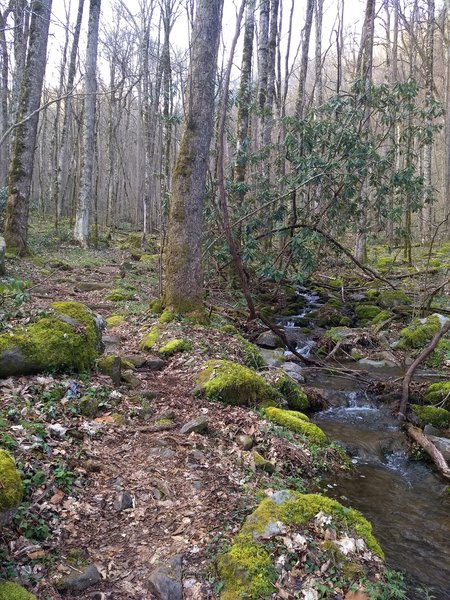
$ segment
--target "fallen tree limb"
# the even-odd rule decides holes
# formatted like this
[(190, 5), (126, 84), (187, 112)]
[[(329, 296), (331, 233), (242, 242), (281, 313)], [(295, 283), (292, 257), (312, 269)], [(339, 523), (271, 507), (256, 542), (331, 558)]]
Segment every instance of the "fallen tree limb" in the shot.
[(434, 350), (441, 339), (450, 329), (450, 320), (445, 323), (445, 324), (433, 337), (430, 343), (426, 346), (408, 369), (403, 380), (402, 389), (402, 396), (399, 411), (399, 418), (403, 420), (406, 418), (406, 413), (409, 397), (409, 387), (413, 376), (418, 367), (419, 367)]
[(424, 434), (422, 430), (410, 424), (406, 426), (406, 433), (418, 444), (424, 449), (433, 461), (441, 475), (447, 480), (450, 481), (450, 469), (445, 459), (440, 451), (436, 447)]

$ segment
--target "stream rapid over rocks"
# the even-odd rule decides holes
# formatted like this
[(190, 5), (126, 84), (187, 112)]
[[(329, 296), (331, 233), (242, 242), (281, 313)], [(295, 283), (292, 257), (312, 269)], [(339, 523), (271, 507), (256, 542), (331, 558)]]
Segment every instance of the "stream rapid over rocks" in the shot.
[[(401, 377), (404, 373), (398, 368), (381, 368), (371, 369), (365, 368), (364, 378), (344, 378), (321, 369), (304, 368), (300, 372), (306, 383), (320, 389), (330, 402), (330, 408), (314, 414), (312, 420), (326, 432), (330, 439), (339, 443), (348, 451), (355, 468), (328, 482), (328, 495), (359, 510), (372, 522), (375, 535), (385, 551), (387, 567), (405, 572), (409, 584), (408, 595), (409, 600), (423, 600), (429, 598), (440, 600), (450, 600), (450, 496), (445, 490), (445, 485), (425, 463), (411, 459), (407, 451), (407, 440), (389, 406), (364, 391), (367, 379), (385, 380)], [(313, 329), (309, 338), (304, 333), (309, 314), (322, 306), (319, 297), (306, 291), (300, 291), (304, 306), (297, 316), (278, 318), (278, 323), (283, 326), (290, 341), (295, 341), (298, 351), (308, 357), (317, 341)], [(360, 370), (362, 365), (352, 362), (351, 368)], [(284, 352), (291, 361), (290, 352)], [(416, 376), (427, 376), (423, 372)]]

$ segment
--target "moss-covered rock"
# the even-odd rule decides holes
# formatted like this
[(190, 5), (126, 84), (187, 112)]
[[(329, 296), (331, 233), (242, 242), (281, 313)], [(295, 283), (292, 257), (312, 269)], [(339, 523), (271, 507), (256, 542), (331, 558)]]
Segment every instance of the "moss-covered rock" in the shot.
[(372, 533), (371, 524), (357, 511), (351, 508), (346, 508), (336, 501), (316, 494), (302, 494), (292, 491), (277, 492), (262, 501), (258, 507), (247, 519), (228, 552), (218, 558), (218, 571), (223, 584), (222, 600), (258, 600), (271, 598), (278, 575), (272, 560), (270, 548), (265, 545), (264, 534), (275, 524), (279, 523), (288, 528), (296, 529), (309, 523), (320, 511), (331, 517), (333, 528), (346, 531), (354, 531), (356, 535), (364, 540), (369, 549), (379, 556), (384, 557), (381, 548)]
[(173, 310), (169, 309), (165, 309), (162, 313), (158, 321), (162, 324), (167, 324), (172, 322), (176, 320), (177, 316), (177, 315)]
[(159, 315), (160, 314), (164, 311), (164, 306), (163, 302), (159, 299), (155, 299), (149, 302), (149, 309), (151, 313)]
[(450, 381), (445, 381), (443, 382), (438, 382), (430, 385), (427, 390), (424, 397), (424, 401), (429, 404), (440, 404), (444, 407), (450, 407)]
[(192, 349), (192, 345), (190, 341), (185, 339), (174, 339), (165, 343), (158, 351), (161, 356), (165, 357), (169, 357), (175, 354), (183, 352), (187, 352)]
[(105, 297), (105, 299), (112, 302), (124, 302), (136, 299), (136, 291), (131, 289), (125, 288), (113, 288)]
[(441, 324), (438, 316), (433, 315), (425, 319), (416, 319), (407, 327), (401, 330), (399, 343), (397, 347), (401, 349), (411, 348), (415, 348), (419, 349), (424, 347), (441, 328)]
[(411, 301), (410, 297), (402, 290), (396, 289), (398, 290), (382, 290), (379, 295), (379, 301), (381, 305), (385, 308), (389, 309), (405, 305), (410, 305)]
[(324, 338), (330, 340), (335, 343), (341, 342), (353, 334), (355, 332), (351, 328), (344, 326), (338, 327), (333, 327), (327, 330), (324, 335)]
[(375, 305), (365, 304), (356, 304), (355, 307), (355, 313), (357, 318), (359, 322), (368, 323), (366, 322), (371, 321), (378, 316), (381, 311), (379, 307)]
[(339, 326), (343, 316), (341, 310), (331, 304), (327, 304), (319, 309), (315, 318), (318, 326), (321, 327), (326, 328)]
[(7, 451), (0, 449), (0, 516), (10, 510), (16, 508), (22, 499), (23, 488), (19, 471), (17, 469), (13, 458)]
[(227, 360), (210, 360), (205, 363), (202, 370), (198, 374), (195, 380), (199, 390), (210, 400), (219, 401), (235, 405), (244, 406), (262, 404), (269, 402), (275, 398), (277, 394), (275, 390), (259, 375), (247, 367), (241, 365)]
[(112, 315), (106, 318), (106, 324), (108, 329), (112, 329), (121, 325), (125, 322), (125, 317), (121, 315)]
[(84, 370), (92, 366), (100, 347), (100, 330), (94, 314), (87, 307), (80, 303), (72, 301), (52, 303), (53, 314), (25, 327), (19, 327), (9, 332), (0, 335), (0, 377), (38, 372), (47, 369), (53, 369), (72, 368), (76, 370)]
[(308, 398), (306, 394), (297, 383), (294, 382), (289, 376), (282, 372), (275, 380), (275, 387), (281, 394), (286, 401), (288, 408), (295, 411), (301, 411), (306, 410), (309, 406)]
[(289, 410), (285, 410), (274, 407), (266, 407), (265, 413), (269, 420), (296, 433), (298, 433), (306, 437), (311, 441), (320, 444), (325, 443), (327, 438), (324, 432), (317, 425), (310, 423), (308, 417), (301, 412)]
[(372, 319), (372, 323), (373, 325), (377, 325), (384, 322), (389, 320), (393, 315), (393, 313), (387, 310), (382, 310)]
[(426, 360), (425, 365), (429, 367), (438, 369), (443, 367), (446, 363), (450, 363), (450, 339), (441, 339), (438, 343), (435, 349), (431, 354)]
[(161, 334), (161, 329), (157, 326), (153, 326), (147, 334), (145, 334), (139, 345), (140, 350), (145, 351), (150, 351), (154, 350), (157, 343), (159, 339)]
[(109, 354), (100, 358), (97, 362), (97, 367), (99, 371), (105, 374), (110, 375), (112, 374), (114, 366), (117, 360), (119, 358), (121, 369), (134, 370), (135, 366), (133, 362), (130, 361), (117, 356), (113, 354)]
[(252, 455), (256, 469), (264, 471), (269, 474), (273, 474), (275, 471), (275, 467), (273, 463), (266, 459), (257, 451), (253, 451)]
[(450, 426), (450, 411), (446, 410), (446, 409), (433, 406), (429, 406), (411, 405), (411, 408), (414, 412), (419, 418), (423, 424), (430, 424), (435, 427), (444, 428)]
[(29, 592), (21, 586), (13, 582), (0, 582), (0, 600), (37, 600), (37, 597), (33, 594)]

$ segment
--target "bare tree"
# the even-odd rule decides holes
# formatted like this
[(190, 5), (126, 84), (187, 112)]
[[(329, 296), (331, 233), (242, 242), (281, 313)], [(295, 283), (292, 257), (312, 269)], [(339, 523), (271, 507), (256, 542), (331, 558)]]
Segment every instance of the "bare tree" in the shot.
[(80, 190), (74, 230), (74, 238), (83, 247), (87, 247), (89, 240), (89, 224), (90, 208), (92, 203), (95, 138), (95, 125), (97, 81), (97, 76), (96, 72), (97, 64), (98, 38), (101, 0), (90, 0), (90, 4), (86, 60), (85, 91), (85, 99), (83, 133), (83, 150), (84, 154), (82, 168)]
[(51, 12), (52, 0), (33, 0), (26, 65), (22, 80), (19, 108), (17, 116), (18, 123), (22, 123), (16, 129), (12, 157), (9, 172), (8, 197), (5, 224), (5, 239), (9, 250), (21, 255), (27, 253), (27, 242), (29, 203), (32, 179), (32, 166), (34, 161), (35, 145), (39, 115), (38, 111), (40, 104), (45, 71), (48, 36)]
[(215, 81), (223, 4), (223, 0), (199, 0), (197, 10), (192, 39), (189, 79), (185, 96), (185, 112), (183, 132), (179, 152), (173, 173), (166, 266), (166, 305), (180, 313), (188, 313), (202, 308), (203, 292), (203, 283), (201, 259), (201, 250), (203, 219), (203, 205), (210, 144), (213, 128)]

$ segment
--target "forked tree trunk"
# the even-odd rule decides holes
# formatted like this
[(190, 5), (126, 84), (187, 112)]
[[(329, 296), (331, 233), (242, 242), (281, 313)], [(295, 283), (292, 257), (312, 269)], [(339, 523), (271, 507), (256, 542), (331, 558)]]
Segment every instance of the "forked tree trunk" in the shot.
[(90, 6), (88, 32), (86, 60), (85, 91), (85, 102), (83, 132), (83, 148), (84, 154), (82, 168), (80, 190), (74, 229), (74, 239), (83, 247), (88, 247), (89, 239), (89, 218), (92, 201), (94, 153), (95, 147), (95, 124), (97, 79), (96, 75), (97, 61), (98, 37), (100, 14), (101, 0), (90, 0)]
[(172, 177), (172, 186), (166, 266), (166, 304), (176, 312), (185, 314), (202, 308), (203, 292), (203, 281), (201, 259), (202, 250), (203, 206), (210, 145), (213, 129), (215, 82), (219, 40), (221, 27), (223, 0), (199, 0), (192, 40), (189, 77), (185, 97), (184, 125), (179, 152)]
[(5, 239), (9, 250), (20, 255), (27, 253), (28, 214), (32, 179), (32, 168), (35, 150), (37, 129), (39, 118), (38, 110), (40, 105), (46, 63), (47, 43), (51, 12), (52, 0), (33, 0), (28, 49), (25, 71), (22, 80), (21, 93), (17, 121), (23, 123), (16, 128), (11, 162), (9, 170), (8, 195), (5, 224)]

